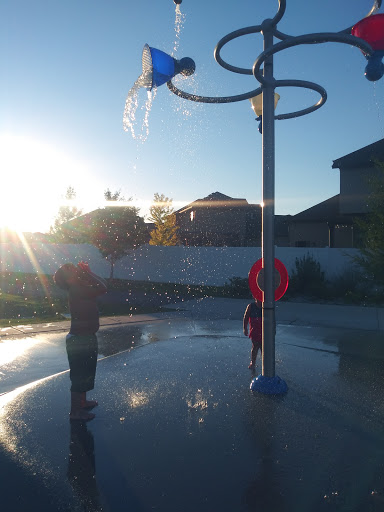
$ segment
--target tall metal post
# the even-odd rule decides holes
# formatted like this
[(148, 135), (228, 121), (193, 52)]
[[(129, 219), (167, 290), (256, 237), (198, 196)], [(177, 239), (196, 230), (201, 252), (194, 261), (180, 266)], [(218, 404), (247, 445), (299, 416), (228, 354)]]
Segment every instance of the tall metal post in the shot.
[[(264, 61), (263, 74), (268, 83), (262, 86), (263, 94), (262, 127), (262, 200), (263, 204), (262, 213), (262, 253), (264, 272), (264, 299), (262, 312), (263, 316), (262, 355), (262, 375), (268, 377), (275, 377), (275, 328), (274, 265), (274, 225), (275, 203), (275, 143), (274, 108), (273, 56), (271, 56)], [(273, 34), (270, 28), (270, 20), (266, 20), (263, 24), (264, 52), (273, 46)]]

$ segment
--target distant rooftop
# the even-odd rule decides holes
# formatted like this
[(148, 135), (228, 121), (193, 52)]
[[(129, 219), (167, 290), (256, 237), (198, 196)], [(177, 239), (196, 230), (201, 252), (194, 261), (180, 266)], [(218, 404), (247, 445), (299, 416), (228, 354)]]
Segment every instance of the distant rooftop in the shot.
[(210, 194), (204, 198), (196, 200), (182, 208), (175, 213), (181, 213), (189, 209), (193, 208), (212, 207), (214, 202), (214, 206), (224, 207), (227, 206), (234, 207), (255, 206), (249, 204), (247, 200), (243, 198), (232, 198), (226, 195), (219, 192), (215, 192)]
[(338, 194), (299, 213), (291, 217), (292, 222), (329, 222), (337, 224), (338, 223), (347, 223), (351, 222), (350, 216), (341, 215), (339, 206), (340, 194)]
[(334, 160), (332, 168), (344, 168), (373, 167), (375, 164), (375, 160), (384, 161), (384, 139), (381, 140), (360, 149), (342, 157), (338, 159)]

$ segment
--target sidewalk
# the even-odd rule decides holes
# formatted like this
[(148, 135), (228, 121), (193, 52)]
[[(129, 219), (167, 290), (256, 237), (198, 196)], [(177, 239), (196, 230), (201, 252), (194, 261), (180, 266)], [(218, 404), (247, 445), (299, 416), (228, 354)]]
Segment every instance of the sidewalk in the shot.
[[(306, 325), (380, 331), (384, 331), (384, 308), (373, 307), (347, 306), (305, 303), (278, 302), (276, 306), (276, 323), (281, 324)], [(249, 300), (214, 298), (208, 297), (167, 305), (164, 313), (107, 317), (100, 317), (100, 327), (112, 327), (135, 323), (148, 323), (163, 320), (168, 317), (189, 317), (199, 319), (241, 319)], [(33, 324), (24, 324), (0, 328), (0, 339), (5, 336), (22, 336), (45, 332), (68, 331), (70, 326), (70, 320)]]
[[(7, 336), (22, 336), (39, 333), (47, 333), (54, 332), (69, 331), (70, 327), (70, 320), (64, 320), (64, 321), (29, 324), (25, 324), (6, 327), (0, 327), (0, 338)], [(100, 328), (105, 327), (121, 326), (126, 324), (137, 323), (146, 323), (155, 321), (159, 321), (160, 318), (164, 319), (167, 314), (161, 313), (162, 316), (148, 315), (133, 315), (110, 317), (100, 317)]]
[[(384, 308), (371, 307), (349, 306), (288, 302), (278, 301), (276, 305), (276, 320), (277, 324), (307, 325), (353, 329), (384, 331)], [(243, 317), (245, 308), (250, 300), (238, 299), (205, 298), (176, 304), (175, 306), (168, 305), (168, 309), (174, 306), (176, 310), (188, 312), (193, 317), (201, 319), (213, 319), (222, 318), (235, 320)]]

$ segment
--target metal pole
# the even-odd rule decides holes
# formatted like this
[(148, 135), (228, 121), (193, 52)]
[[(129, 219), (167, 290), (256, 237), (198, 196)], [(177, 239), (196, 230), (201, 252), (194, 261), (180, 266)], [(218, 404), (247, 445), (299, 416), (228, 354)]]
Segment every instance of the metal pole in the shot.
[[(273, 71), (273, 56), (266, 58), (264, 63), (263, 74), (264, 78), (271, 82), (262, 86), (263, 94), (262, 127), (262, 199), (263, 203), (262, 216), (262, 255), (264, 266), (264, 300), (263, 304), (262, 369), (262, 375), (266, 377), (275, 377), (275, 304), (274, 293), (275, 289), (274, 276), (274, 214), (275, 192), (275, 140), (274, 117), (274, 98)], [(273, 46), (273, 33), (264, 22), (263, 34), (264, 38), (264, 51)]]

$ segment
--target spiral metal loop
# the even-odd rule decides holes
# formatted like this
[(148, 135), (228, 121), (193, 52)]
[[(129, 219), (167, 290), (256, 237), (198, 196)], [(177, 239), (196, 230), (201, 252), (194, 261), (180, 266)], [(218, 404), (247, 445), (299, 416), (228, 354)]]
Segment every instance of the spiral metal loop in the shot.
[[(317, 33), (298, 36), (290, 36), (277, 30), (277, 25), (284, 15), (286, 8), (286, 0), (278, 0), (279, 4), (277, 14), (271, 19), (266, 19), (262, 24), (239, 29), (223, 37), (218, 43), (214, 51), (214, 56), (219, 65), (229, 71), (240, 74), (253, 75), (262, 86), (245, 94), (223, 97), (208, 97), (187, 93), (177, 88), (171, 81), (166, 83), (171, 92), (180, 97), (191, 101), (205, 103), (227, 103), (236, 102), (251, 98), (261, 93), (264, 86), (271, 86), (275, 89), (279, 87), (299, 87), (313, 90), (321, 95), (320, 100), (315, 104), (304, 109), (289, 113), (274, 116), (276, 120), (288, 119), (305, 115), (318, 109), (327, 101), (327, 94), (325, 89), (316, 83), (300, 80), (268, 80), (264, 78), (261, 66), (268, 58), (281, 51), (292, 47), (304, 44), (318, 44), (330, 42), (349, 44), (358, 48), (368, 55), (373, 53), (372, 47), (365, 41), (350, 34), (351, 27), (336, 33)], [(236, 38), (255, 33), (259, 33), (268, 31), (281, 41), (261, 53), (256, 60), (252, 69), (237, 67), (228, 63), (221, 57), (220, 52), (225, 45)], [(381, 6), (383, 0), (374, 0), (373, 6), (365, 17), (372, 16)]]

